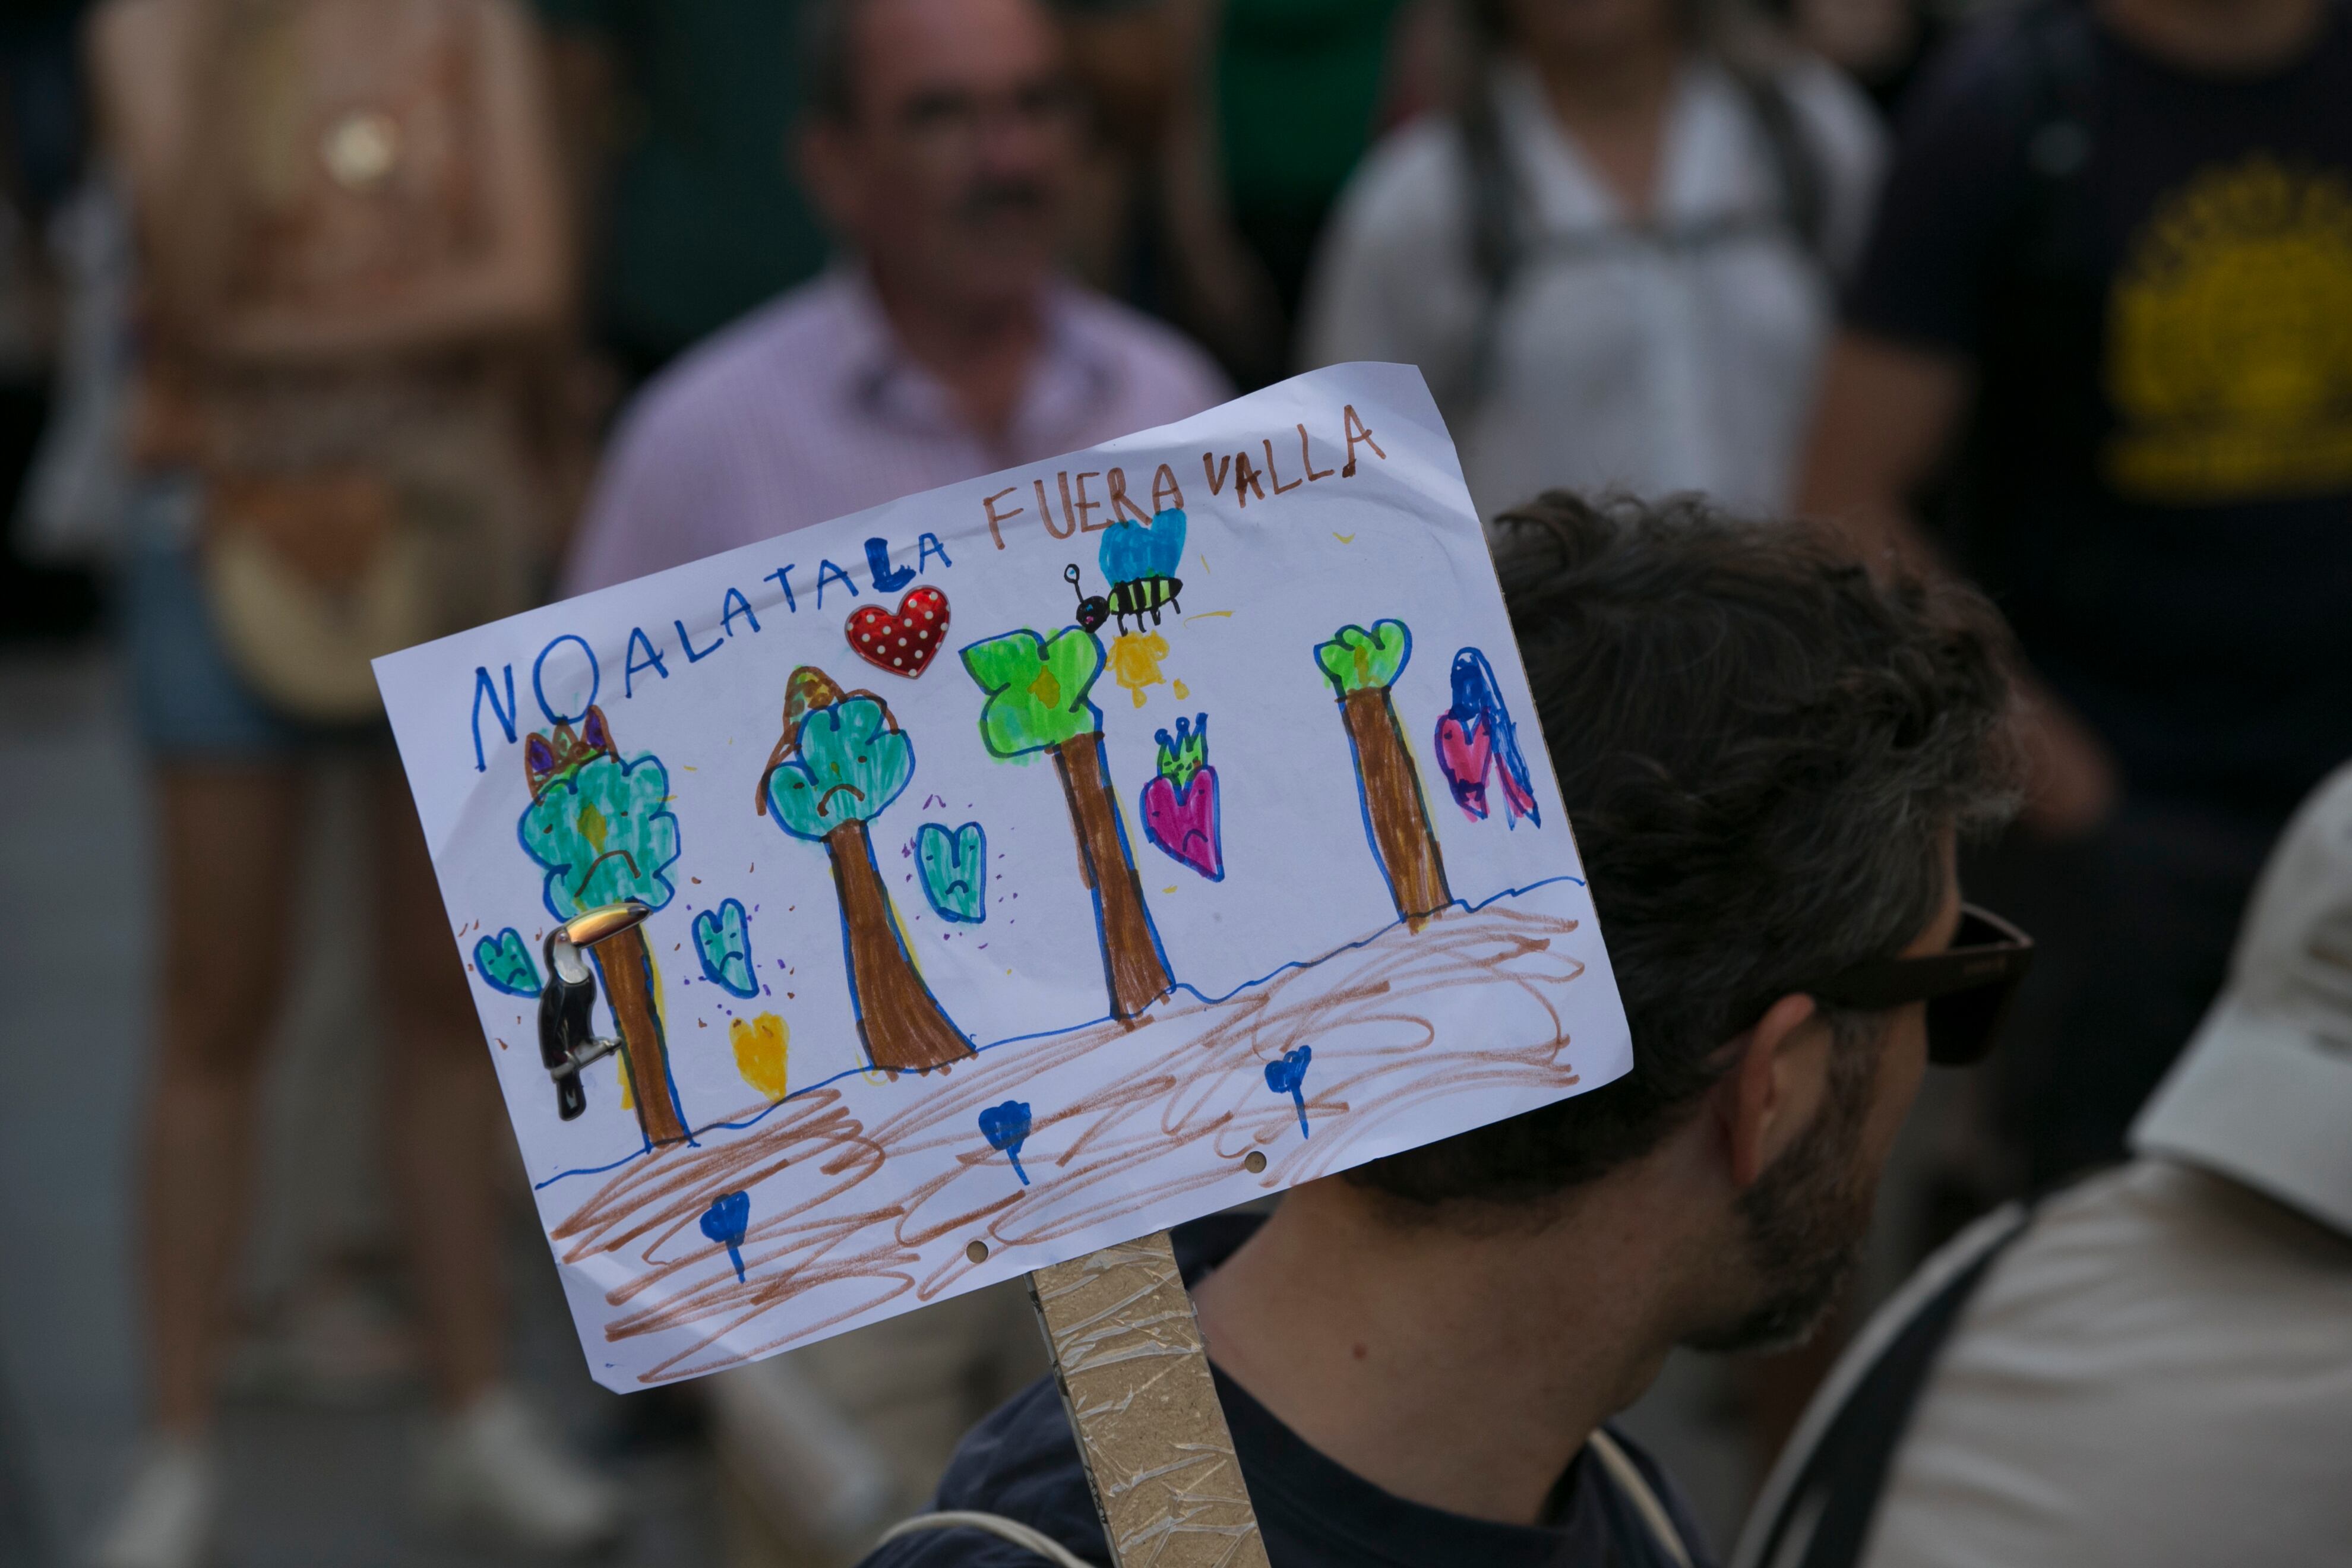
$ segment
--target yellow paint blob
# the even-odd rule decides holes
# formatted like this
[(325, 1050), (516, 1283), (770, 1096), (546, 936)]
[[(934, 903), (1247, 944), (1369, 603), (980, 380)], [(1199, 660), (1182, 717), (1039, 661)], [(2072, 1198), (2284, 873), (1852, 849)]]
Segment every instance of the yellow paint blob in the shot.
[(635, 1105), (630, 1077), (625, 1060), (622, 1054), (616, 1052), (613, 1058), (615, 1071), (619, 1106), (624, 1110), (634, 1110)]
[(779, 1016), (769, 1011), (750, 1019), (738, 1016), (730, 1023), (730, 1042), (740, 1075), (751, 1087), (773, 1101), (782, 1099), (787, 1092), (788, 1026)]
[(607, 833), (607, 823), (602, 812), (592, 803), (583, 803), (578, 817), (578, 826), (583, 836), (600, 855), (603, 851)]
[(1130, 692), (1135, 708), (1146, 705), (1145, 687), (1166, 682), (1160, 666), (1171, 652), (1164, 636), (1156, 631), (1148, 633), (1129, 633), (1117, 637), (1109, 651), (1109, 663), (1118, 684)]
[(1189, 700), (1190, 692), (1187, 684), (1180, 679), (1172, 681), (1172, 690), (1175, 697), (1180, 700)]
[(1050, 711), (1060, 709), (1063, 700), (1061, 685), (1050, 665), (1042, 665), (1037, 676), (1029, 688), (1029, 694), (1044, 710)]

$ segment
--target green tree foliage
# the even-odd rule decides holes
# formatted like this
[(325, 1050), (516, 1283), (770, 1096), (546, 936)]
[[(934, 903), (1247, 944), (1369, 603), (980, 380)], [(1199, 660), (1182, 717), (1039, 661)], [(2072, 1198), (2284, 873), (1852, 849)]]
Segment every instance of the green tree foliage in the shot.
[(1105, 652), (1097, 635), (1071, 626), (1047, 639), (1026, 628), (978, 643), (962, 649), (961, 657), (969, 673), (988, 695), (980, 723), (984, 742), (993, 755), (1005, 759), (1045, 750), (1100, 730), (1102, 714), (1087, 699), (1104, 666)]
[(1315, 648), (1317, 661), (1339, 697), (1390, 687), (1401, 673), (1411, 657), (1411, 635), (1404, 624), (1391, 618), (1376, 622), (1370, 631), (1352, 625), (1341, 627), (1331, 639)]

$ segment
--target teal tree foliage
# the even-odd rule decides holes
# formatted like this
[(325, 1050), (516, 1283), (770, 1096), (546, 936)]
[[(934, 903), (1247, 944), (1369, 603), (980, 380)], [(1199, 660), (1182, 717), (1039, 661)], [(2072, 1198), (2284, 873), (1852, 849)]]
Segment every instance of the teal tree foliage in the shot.
[(667, 873), (680, 857), (679, 823), (667, 805), (669, 788), (666, 766), (650, 752), (626, 762), (604, 751), (546, 780), (520, 823), (520, 839), (526, 853), (546, 869), (543, 898), (551, 914), (567, 921), (584, 910), (634, 898), (658, 910), (667, 905), (677, 891)]
[(509, 926), (495, 936), (478, 939), (474, 950), (474, 967), (484, 983), (502, 994), (521, 997), (537, 997), (543, 986), (535, 963), (519, 931)]
[(961, 656), (970, 675), (987, 695), (980, 723), (984, 744), (1001, 760), (1039, 752), (1100, 730), (1101, 713), (1088, 697), (1104, 667), (1105, 652), (1097, 635), (1072, 626), (1046, 639), (1026, 628), (963, 647)]
[(806, 711), (797, 731), (797, 755), (777, 766), (768, 781), (768, 801), (780, 825), (793, 837), (817, 842), (847, 822), (869, 822), (899, 796), (913, 776), (915, 758), (911, 743), (889, 719), (883, 703), (869, 696), (859, 695)]

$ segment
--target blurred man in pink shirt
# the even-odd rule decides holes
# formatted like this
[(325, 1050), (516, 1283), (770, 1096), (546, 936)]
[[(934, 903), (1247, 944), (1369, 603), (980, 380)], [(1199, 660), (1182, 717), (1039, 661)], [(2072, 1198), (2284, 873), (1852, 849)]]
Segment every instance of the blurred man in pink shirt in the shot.
[(1230, 395), (1209, 358), (1171, 330), (1063, 279), (1057, 268), (1066, 200), (1078, 163), (1080, 119), (1055, 25), (1037, 0), (825, 0), (811, 7), (805, 50), (811, 118), (800, 145), (803, 175), (845, 249), (836, 267), (711, 340), (651, 384), (624, 417), (564, 580), (567, 593), (599, 587), (948, 483), (1081, 447), (1196, 413)]
[[(834, 268), (719, 333), (651, 382), (623, 417), (562, 584), (567, 594), (599, 588), (920, 491), (1086, 447), (1202, 411), (1231, 395), (1207, 355), (1169, 329), (1064, 279), (1057, 263), (1083, 124), (1055, 24), (1037, 0), (814, 0), (805, 14), (808, 121), (800, 145), (803, 176), (843, 246)], [(717, 1437), (737, 1479), (735, 1521), (766, 1518), (810, 1563), (856, 1554), (883, 1523), (920, 1503), (967, 1426), (1040, 1369), (1039, 1341), (1021, 1290), (984, 1290), (709, 1381)]]

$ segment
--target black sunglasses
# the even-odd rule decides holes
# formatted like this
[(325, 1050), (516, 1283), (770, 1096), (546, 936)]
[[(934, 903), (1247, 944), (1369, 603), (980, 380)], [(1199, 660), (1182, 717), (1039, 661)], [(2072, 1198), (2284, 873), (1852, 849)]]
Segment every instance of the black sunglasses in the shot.
[(2015, 926), (1980, 908), (1965, 905), (1950, 948), (1937, 953), (1875, 960), (1858, 964), (1805, 991), (1825, 1004), (1874, 1012), (1926, 1001), (1929, 1061), (1939, 1066), (1967, 1066), (1979, 1061), (1990, 1051), (2034, 952), (2032, 939)]

